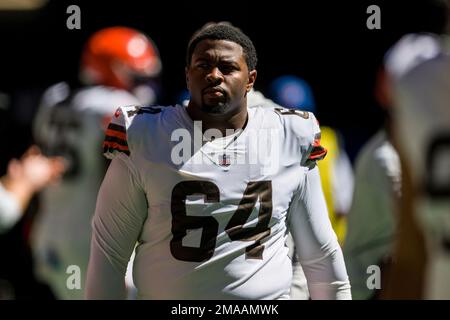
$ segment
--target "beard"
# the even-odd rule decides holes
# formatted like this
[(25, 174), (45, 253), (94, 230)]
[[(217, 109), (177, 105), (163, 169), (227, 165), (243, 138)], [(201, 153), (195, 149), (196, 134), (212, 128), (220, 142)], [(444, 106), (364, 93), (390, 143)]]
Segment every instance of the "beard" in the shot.
[(228, 103), (224, 102), (219, 102), (219, 103), (212, 105), (203, 103), (201, 109), (203, 112), (211, 114), (225, 114), (228, 109)]
[[(206, 113), (213, 114), (222, 114), (226, 113), (229, 109), (229, 103), (228, 99), (226, 95), (222, 97), (217, 99), (208, 99), (202, 98), (202, 103), (201, 110)], [(206, 100), (211, 100), (209, 101), (204, 101)]]

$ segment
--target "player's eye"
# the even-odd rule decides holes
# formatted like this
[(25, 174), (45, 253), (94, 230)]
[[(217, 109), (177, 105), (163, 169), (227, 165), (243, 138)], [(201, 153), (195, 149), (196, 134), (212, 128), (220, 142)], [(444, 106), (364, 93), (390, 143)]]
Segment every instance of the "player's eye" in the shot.
[(220, 69), (223, 74), (228, 74), (232, 72), (237, 70), (237, 68), (232, 65), (225, 64), (227, 65), (222, 65), (221, 64)]
[(202, 63), (198, 63), (197, 66), (197, 68), (204, 70), (208, 70), (210, 68), (210, 64), (203, 62)]

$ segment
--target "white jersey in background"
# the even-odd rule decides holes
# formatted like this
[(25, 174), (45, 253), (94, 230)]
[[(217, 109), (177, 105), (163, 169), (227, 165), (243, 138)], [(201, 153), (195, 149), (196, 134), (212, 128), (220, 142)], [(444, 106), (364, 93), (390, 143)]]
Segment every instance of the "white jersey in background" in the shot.
[[(450, 299), (450, 52), (448, 43), (443, 45), (442, 51), (427, 60), (420, 63), (409, 71), (397, 78), (395, 82), (395, 132), (405, 157), (405, 162), (409, 165), (413, 187), (418, 193), (415, 203), (420, 225), (425, 232), (429, 256), (429, 262), (426, 282), (427, 292), (425, 297), (433, 299)], [(428, 36), (427, 42), (440, 41), (439, 38)], [(436, 47), (430, 45), (429, 53), (436, 53), (430, 50)], [(409, 39), (405, 37), (406, 44)], [(413, 39), (414, 35), (409, 37)]]
[[(137, 104), (136, 98), (125, 91), (103, 86), (87, 87), (74, 92), (63, 82), (49, 88), (45, 93), (34, 124), (35, 139), (46, 155), (63, 156), (67, 162), (68, 170), (60, 182), (45, 189), (41, 194), (40, 209), (32, 233), (32, 246), (37, 277), (50, 285), (57, 299), (84, 299), (84, 287), (90, 248), (91, 230), (90, 226), (95, 207), (97, 193), (106, 169), (106, 162), (101, 153), (105, 130), (116, 108), (120, 105)], [(68, 278), (80, 270), (81, 284)]]
[(352, 204), (348, 216), (348, 229), (343, 249), (348, 273), (352, 287), (352, 299), (370, 299), (377, 291), (368, 287), (367, 282), (374, 266), (381, 267), (385, 259), (388, 259), (391, 254), (394, 241), (394, 234), (396, 227), (396, 207), (401, 190), (401, 174), (400, 161), (396, 151), (388, 140), (385, 130), (381, 130), (368, 141), (361, 150), (356, 159), (355, 166), (355, 191)]
[(248, 110), (248, 122), (245, 128), (232, 135), (204, 143), (194, 137), (202, 139), (202, 130), (189, 117), (184, 106), (157, 108), (126, 107), (118, 109), (108, 129), (104, 145), (106, 155), (113, 159), (100, 189), (93, 224), (93, 234), (87, 282), (87, 298), (93, 299), (124, 298), (123, 279), (128, 261), (137, 240), (133, 274), (139, 298), (146, 299), (278, 299), (289, 298), (292, 273), (292, 267), (285, 242), (289, 225), (309, 284), (312, 299), (350, 299), (350, 288), (341, 250), (328, 218), (315, 161), (324, 156), (325, 151), (319, 145), (319, 128), (313, 114), (284, 109), (253, 108)]

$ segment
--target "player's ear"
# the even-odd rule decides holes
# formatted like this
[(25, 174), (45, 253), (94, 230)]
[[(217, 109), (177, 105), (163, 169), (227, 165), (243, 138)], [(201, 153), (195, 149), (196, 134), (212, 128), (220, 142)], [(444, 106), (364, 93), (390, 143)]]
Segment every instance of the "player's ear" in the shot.
[(253, 70), (249, 72), (249, 78), (248, 82), (246, 86), (246, 91), (247, 93), (253, 88), (257, 75), (257, 71), (255, 70)]

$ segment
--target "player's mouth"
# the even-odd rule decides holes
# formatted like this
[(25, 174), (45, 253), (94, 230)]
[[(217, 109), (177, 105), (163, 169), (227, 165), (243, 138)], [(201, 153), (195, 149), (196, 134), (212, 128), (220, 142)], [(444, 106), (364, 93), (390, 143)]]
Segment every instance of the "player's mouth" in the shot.
[(203, 95), (206, 96), (214, 98), (225, 97), (226, 95), (226, 91), (219, 87), (209, 87), (203, 90)]

